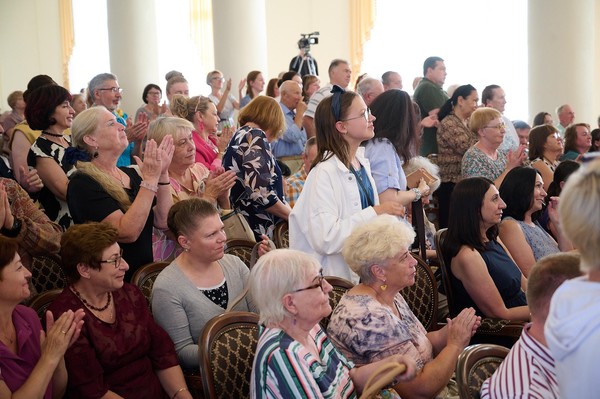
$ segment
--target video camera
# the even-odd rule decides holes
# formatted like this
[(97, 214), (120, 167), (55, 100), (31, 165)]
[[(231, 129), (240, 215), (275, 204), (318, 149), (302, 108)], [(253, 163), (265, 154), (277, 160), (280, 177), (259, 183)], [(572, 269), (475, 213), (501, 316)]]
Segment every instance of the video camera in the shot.
[(298, 42), (298, 48), (300, 49), (304, 49), (305, 54), (308, 54), (310, 51), (310, 46), (314, 44), (318, 44), (318, 37), (320, 33), (316, 31), (311, 33), (305, 34), (301, 34), (301, 38)]

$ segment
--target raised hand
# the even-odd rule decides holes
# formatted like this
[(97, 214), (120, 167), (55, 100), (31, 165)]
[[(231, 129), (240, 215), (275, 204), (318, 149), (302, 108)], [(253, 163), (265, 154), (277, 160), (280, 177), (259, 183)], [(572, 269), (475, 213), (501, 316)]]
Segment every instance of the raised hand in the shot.
[(0, 182), (0, 227), (3, 227), (7, 229), (11, 229), (14, 223), (14, 217), (13, 217), (5, 187), (4, 188), (4, 183)]
[(129, 142), (140, 142), (145, 136), (147, 132), (149, 123), (148, 122), (148, 116), (144, 113), (140, 113), (138, 117), (138, 121), (134, 124), (131, 122), (131, 118), (126, 120), (126, 126), (125, 131)]
[(218, 139), (217, 146), (219, 150), (220, 153), (224, 153), (228, 146), (232, 136), (235, 131), (234, 127), (228, 126), (224, 127), (219, 138)]
[(478, 326), (477, 323), (481, 323), (480, 317), (476, 316), (474, 308), (465, 308), (453, 319), (448, 318), (447, 321), (448, 330), (447, 345), (454, 345), (462, 350), (468, 345), (471, 338)]

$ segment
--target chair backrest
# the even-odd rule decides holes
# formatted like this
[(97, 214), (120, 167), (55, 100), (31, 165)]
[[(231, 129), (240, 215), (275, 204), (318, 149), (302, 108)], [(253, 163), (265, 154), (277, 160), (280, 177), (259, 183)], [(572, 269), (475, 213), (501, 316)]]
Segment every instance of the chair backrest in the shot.
[(259, 315), (248, 312), (230, 312), (219, 315), (212, 319), (206, 324), (199, 341), (199, 362), (205, 399), (230, 398), (249, 398), (251, 373), (258, 339), (258, 327)]
[(32, 283), (34, 288), (37, 293), (42, 293), (46, 291), (57, 289), (63, 289), (66, 285), (66, 279), (62, 269), (60, 256), (51, 254), (33, 256), (31, 264), (32, 276)]
[(446, 251), (444, 250), (447, 231), (448, 229), (444, 228), (437, 231), (435, 237), (436, 251), (441, 272), (442, 278), (442, 282), (447, 299), (449, 312), (451, 317), (455, 317), (458, 313), (456, 307), (452, 290), (452, 286), (450, 278), (449, 269), (452, 261), (445, 256)]
[(227, 240), (224, 252), (227, 254), (234, 255), (241, 259), (243, 263), (247, 265), (250, 269), (253, 265), (252, 262), (253, 258), (252, 255), (253, 249), (256, 243), (251, 241), (234, 239), (235, 240)]
[(48, 307), (53, 302), (56, 297), (58, 297), (63, 290), (61, 289), (54, 289), (39, 294), (32, 298), (28, 306), (33, 309), (37, 314), (39, 318), (43, 325), (45, 325), (45, 314)]
[(510, 350), (502, 346), (491, 344), (477, 344), (466, 347), (459, 356), (457, 361), (456, 378), (459, 391), (459, 397), (462, 399), (479, 399), (481, 387), (484, 381), (490, 377), (499, 366), (507, 355)]
[[(341, 299), (344, 294), (349, 290), (355, 286), (352, 282), (342, 278), (333, 276), (325, 276), (325, 278), (328, 282), (333, 288), (329, 295), (329, 302), (331, 307), (333, 311)], [(321, 327), (326, 331), (331, 315), (331, 314), (324, 318), (320, 321)]]
[(289, 226), (288, 221), (282, 221), (276, 225), (274, 231), (273, 236), (273, 240), (277, 248), (289, 248)]
[(132, 284), (136, 285), (140, 289), (142, 293), (146, 298), (150, 308), (151, 306), (151, 296), (154, 283), (161, 271), (169, 265), (169, 262), (154, 262), (144, 265), (137, 270), (136, 270), (132, 277)]
[(420, 322), (422, 323), (426, 330), (431, 331), (437, 329), (438, 293), (436, 279), (428, 264), (421, 259), (418, 255), (413, 255), (417, 261), (416, 270), (415, 283), (411, 286), (407, 287), (400, 291), (410, 308)]

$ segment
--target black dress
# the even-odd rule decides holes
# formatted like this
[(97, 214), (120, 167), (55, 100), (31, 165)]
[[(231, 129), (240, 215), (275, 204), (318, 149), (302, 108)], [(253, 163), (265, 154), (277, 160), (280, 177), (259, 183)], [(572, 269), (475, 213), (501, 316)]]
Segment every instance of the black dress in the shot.
[[(116, 210), (125, 211), (118, 202), (105, 191), (101, 185), (84, 172), (78, 171), (71, 176), (67, 191), (67, 202), (75, 224), (90, 222), (100, 222)], [(134, 272), (140, 267), (153, 261), (152, 244), (152, 235), (154, 215), (152, 208), (138, 239), (131, 243), (119, 243), (123, 251), (123, 257), (129, 265), (129, 269), (126, 274), (125, 279), (129, 282)], [(142, 179), (136, 170), (128, 167), (119, 168), (129, 176), (132, 189), (125, 189), (132, 203), (139, 192)], [(156, 204), (155, 198), (152, 206)]]

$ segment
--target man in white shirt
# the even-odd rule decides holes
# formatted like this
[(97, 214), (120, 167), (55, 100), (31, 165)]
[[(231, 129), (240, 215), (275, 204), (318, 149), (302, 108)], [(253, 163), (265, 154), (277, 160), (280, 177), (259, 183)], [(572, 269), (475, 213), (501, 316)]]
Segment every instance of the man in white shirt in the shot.
[(564, 139), (566, 128), (570, 126), (574, 122), (575, 118), (575, 113), (572, 107), (568, 104), (563, 104), (556, 109), (556, 113), (559, 120), (559, 122), (555, 127), (558, 129), (561, 136)]
[(531, 322), (524, 327), (522, 334), (500, 366), (489, 379), (484, 382), (481, 389), (481, 399), (508, 398), (539, 398), (550, 399), (559, 397), (559, 393), (554, 360), (547, 346), (544, 330), (544, 326), (548, 315), (551, 298), (558, 287), (565, 281), (580, 276), (581, 272), (579, 266), (580, 261), (579, 256), (571, 253), (559, 253), (547, 256), (538, 261), (529, 274), (527, 285), (527, 299), (531, 314)]
[(315, 134), (314, 117), (317, 106), (324, 98), (331, 96), (331, 90), (334, 84), (346, 89), (350, 83), (352, 71), (349, 64), (347, 61), (339, 59), (334, 59), (330, 65), (328, 71), (330, 83), (321, 88), (310, 97), (307, 109), (304, 114), (303, 121), (303, 126), (306, 131), (307, 137), (313, 137)]

